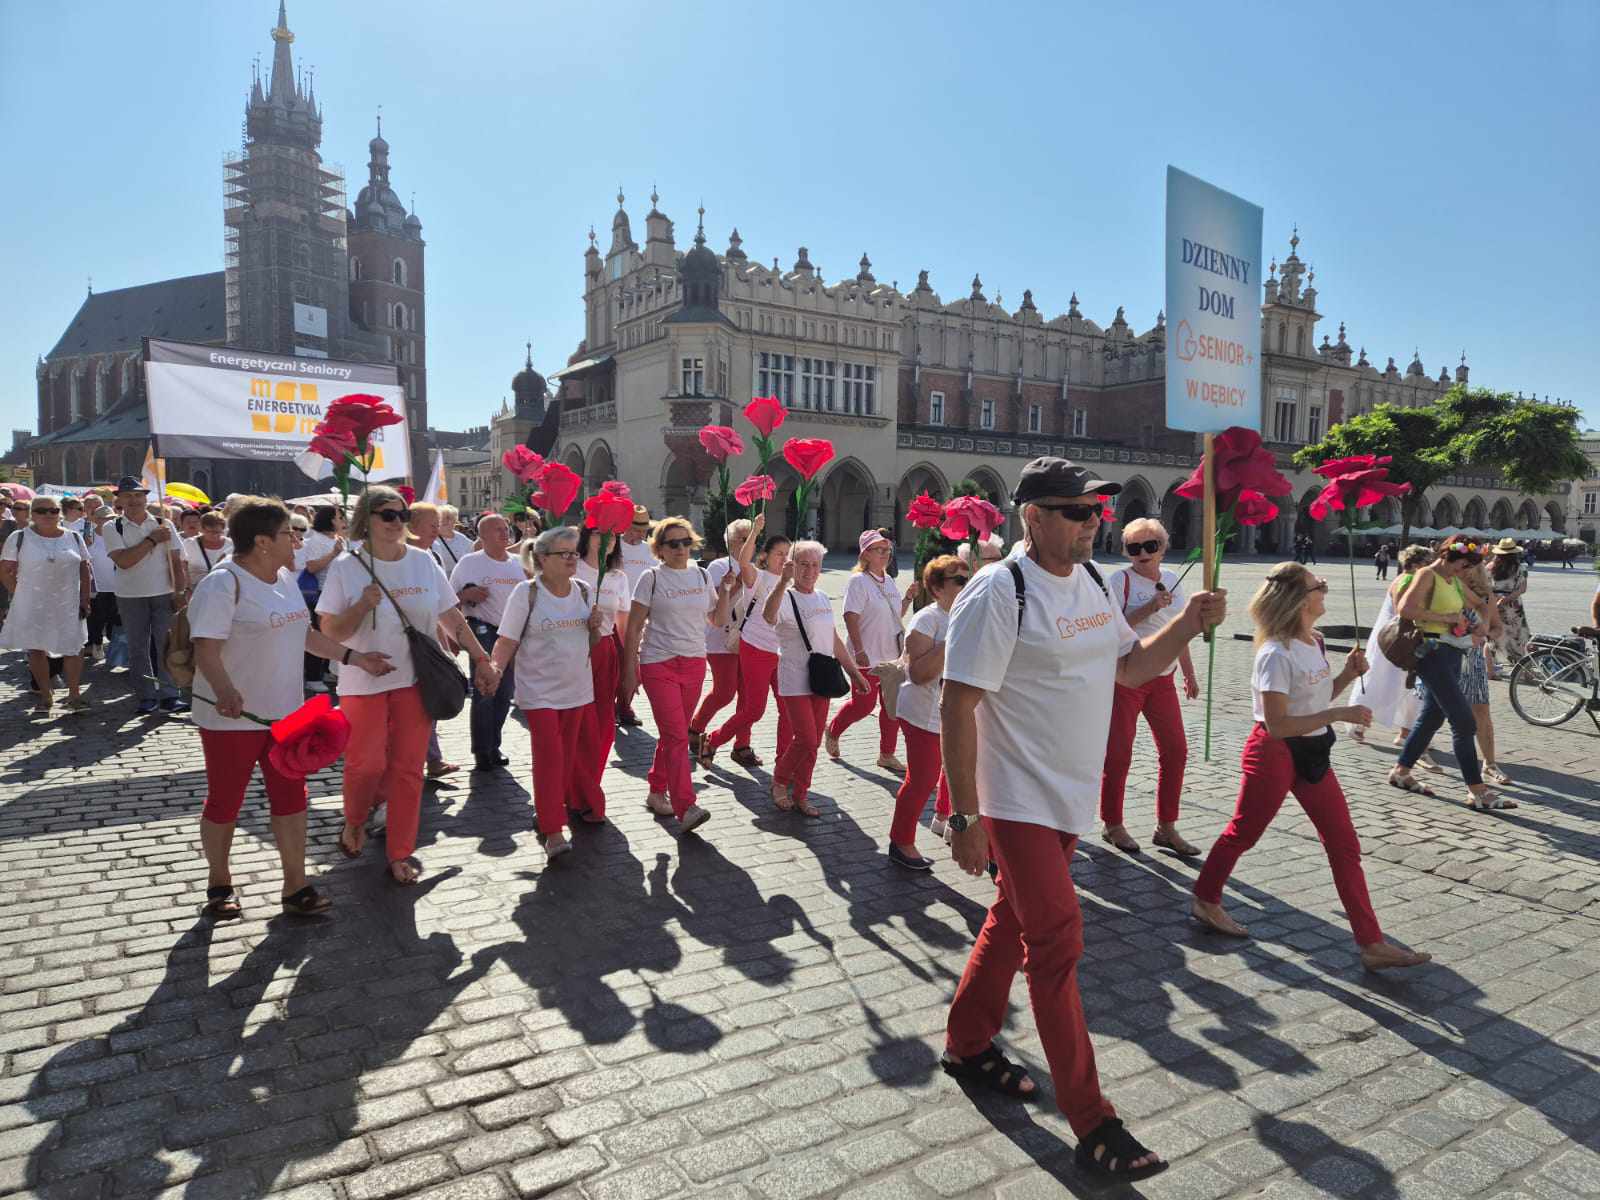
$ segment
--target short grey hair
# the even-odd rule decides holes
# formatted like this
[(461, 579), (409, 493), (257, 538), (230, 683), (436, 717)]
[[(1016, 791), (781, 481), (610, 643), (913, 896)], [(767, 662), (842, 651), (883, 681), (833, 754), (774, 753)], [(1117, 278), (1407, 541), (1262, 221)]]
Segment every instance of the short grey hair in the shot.
[(455, 520), (459, 519), (459, 509), (453, 505), (446, 504), (439, 507), (440, 516)]
[(1170, 543), (1170, 538), (1167, 530), (1160, 520), (1153, 517), (1139, 517), (1127, 523), (1122, 530), (1122, 540), (1124, 547), (1130, 539), (1137, 540), (1144, 540), (1137, 537), (1135, 531), (1145, 531), (1154, 536), (1158, 536), (1161, 542), (1165, 545)]
[(524, 570), (530, 577), (538, 572), (538, 559), (556, 550), (562, 542), (570, 540), (576, 545), (579, 538), (579, 529), (574, 526), (554, 526), (523, 543), (519, 556)]
[(748, 538), (754, 525), (750, 519), (740, 518), (729, 523), (724, 532), (725, 543), (730, 544), (735, 540)]
[(790, 560), (795, 561), (803, 557), (815, 557), (820, 563), (826, 552), (826, 548), (820, 541), (812, 540), (803, 540), (793, 543), (790, 552)]

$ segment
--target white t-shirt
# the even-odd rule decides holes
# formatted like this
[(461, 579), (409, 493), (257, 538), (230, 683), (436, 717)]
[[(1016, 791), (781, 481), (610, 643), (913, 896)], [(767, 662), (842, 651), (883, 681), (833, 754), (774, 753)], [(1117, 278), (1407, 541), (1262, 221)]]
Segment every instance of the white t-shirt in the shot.
[[(740, 581), (731, 595), (728, 620), (723, 626), (708, 626), (705, 635), (706, 654), (737, 653), (739, 637), (738, 624), (750, 596)], [(712, 562), (706, 570), (712, 586), (719, 586), (729, 573), (737, 570), (737, 563), (726, 555)]]
[[(1157, 596), (1156, 580), (1147, 579), (1130, 566), (1114, 572), (1107, 577), (1107, 586), (1113, 601), (1126, 614), (1147, 604)], [(1159, 571), (1159, 582), (1172, 597), (1172, 603), (1167, 608), (1159, 609), (1132, 627), (1141, 640), (1156, 634), (1181, 613), (1184, 601), (1176, 573), (1162, 566)], [(1170, 674), (1178, 668), (1175, 661), (1163, 674)]]
[[(144, 598), (167, 595), (175, 590), (171, 564), (172, 553), (181, 551), (181, 539), (171, 521), (159, 521), (152, 515), (148, 515), (143, 523), (136, 523), (127, 517), (115, 518), (104, 525), (101, 532), (109, 552), (131, 549), (145, 540), (159, 525), (169, 531), (169, 540), (156, 546), (131, 568), (118, 568), (115, 573), (115, 589), (118, 596), (125, 598)], [(123, 531), (117, 531), (120, 522)]]
[[(924, 730), (934, 733), (940, 733), (940, 701), (942, 693), (942, 678), (936, 677), (923, 685), (914, 683), (908, 678), (900, 686), (896, 708), (897, 716)], [(930, 604), (915, 613), (907, 633), (921, 633), (936, 644), (945, 642), (950, 616), (936, 604)]]
[[(311, 530), (304, 535), (303, 547), (306, 563), (324, 558), (334, 549), (336, 542), (335, 535)], [(318, 582), (319, 588), (325, 583), (327, 574), (332, 565), (331, 561), (319, 572), (314, 572)]]
[(901, 632), (900, 618), (901, 597), (894, 580), (884, 577), (881, 581), (864, 570), (851, 575), (844, 597), (844, 612), (858, 614), (861, 643), (870, 664), (898, 659), (900, 653), (899, 636)]
[[(463, 612), (471, 619), (498, 627), (505, 610), (505, 606), (514, 588), (528, 579), (518, 559), (509, 555), (502, 561), (496, 561), (485, 551), (467, 553), (450, 573), (450, 583), (458, 596), (465, 587), (473, 585), (487, 588), (489, 596), (475, 605), (462, 601)], [(443, 542), (435, 545), (442, 550)]]
[(231, 556), (233, 548), (232, 540), (224, 536), (222, 548), (213, 550), (202, 546), (198, 537), (183, 539), (182, 546), (185, 563), (188, 570), (189, 585), (193, 587), (224, 559)]
[(1027, 557), (1017, 560), (1025, 582), (1025, 602), (1019, 634), (1017, 597), (1011, 569), (1002, 562), (980, 569), (960, 593), (952, 609), (946, 639), (945, 680), (969, 684), (988, 692), (976, 709), (978, 744), (976, 779), (981, 814), (994, 818), (1036, 824), (1079, 835), (1095, 828), (1118, 660), (1137, 644), (1138, 637), (1081, 564), (1066, 578), (1052, 575)]
[(708, 617), (716, 606), (716, 592), (705, 569), (693, 565), (683, 569), (673, 569), (659, 563), (643, 573), (633, 591), (633, 601), (648, 608), (649, 614), (641, 645), (640, 663), (655, 663), (678, 657), (701, 658), (705, 655), (705, 633)]
[(513, 662), (516, 705), (522, 709), (576, 709), (593, 701), (593, 678), (589, 663), (588, 621), (593, 593), (574, 581), (566, 597), (556, 597), (541, 585), (530, 618), (531, 581), (524, 579), (510, 593), (498, 631), (500, 636), (520, 640)]
[(636, 544), (631, 544), (624, 538), (620, 540), (622, 561), (622, 567), (632, 592), (636, 592), (640, 579), (645, 572), (656, 564), (657, 560), (647, 538)]
[[(811, 694), (809, 683), (809, 653), (813, 652), (833, 656), (835, 628), (831, 602), (825, 594), (815, 590), (809, 594), (801, 594), (791, 586), (781, 599), (775, 628), (779, 649), (779, 661), (777, 675), (778, 695), (783, 696), (802, 696)], [(809, 652), (800, 633), (800, 626), (796, 620), (796, 605), (805, 623), (805, 631), (812, 647)]]
[(755, 607), (751, 607), (752, 596), (747, 595), (740, 604), (737, 615), (742, 623), (741, 640), (756, 648), (775, 654), (779, 653), (779, 643), (775, 628), (766, 622), (764, 615), (765, 602), (780, 577), (775, 573), (765, 570), (758, 570), (753, 599)]
[[(274, 583), (265, 583), (244, 568), (232, 564), (206, 575), (196, 586), (188, 607), (191, 637), (220, 640), (223, 666), (243, 699), (243, 710), (274, 721), (296, 710), (304, 700), (302, 667), (307, 633), (310, 628), (309, 614), (295, 578), (287, 569), (280, 569)], [(192, 721), (202, 729), (262, 732), (263, 726), (244, 718), (225, 719), (199, 697), (214, 698), (209, 681), (197, 671), (194, 683), (197, 702), (193, 706)], [(348, 670), (344, 675), (364, 675), (360, 670)]]
[(435, 540), (435, 547), (447, 573), (452, 573), (455, 565), (472, 553), (473, 540), (457, 529), (447, 538), (441, 536)]
[[(615, 630), (617, 613), (627, 613), (631, 607), (632, 597), (626, 574), (619, 568), (613, 568), (607, 571), (599, 591), (599, 603), (602, 615), (601, 637), (610, 637)], [(589, 588), (592, 597), (599, 574), (596, 568), (580, 561), (577, 566), (576, 577), (582, 580)]]
[[(1282, 693), (1288, 697), (1287, 715), (1306, 716), (1328, 709), (1332, 704), (1333, 676), (1324, 651), (1315, 644), (1309, 644), (1297, 638), (1287, 643), (1275, 640), (1265, 642), (1257, 652), (1252, 671), (1252, 713), (1256, 722), (1266, 721), (1262, 692)], [(1313, 733), (1325, 732), (1328, 726), (1324, 726)]]
[[(394, 561), (374, 560), (377, 576), (417, 630), (435, 638), (438, 618), (457, 605), (456, 596), (442, 570), (427, 552), (408, 545), (402, 558)], [(415, 682), (414, 668), (404, 627), (388, 597), (382, 598), (375, 612), (363, 616), (355, 632), (342, 643), (360, 653), (383, 652), (395, 669), (381, 677), (359, 670), (341, 670), (338, 674), (339, 695), (370, 695), (409, 686)], [(336, 559), (329, 571), (316, 609), (319, 614), (339, 614), (352, 606), (372, 579), (365, 564), (369, 559), (346, 554)]]
[[(94, 592), (111, 594), (115, 592), (116, 568), (109, 555), (109, 549), (101, 531), (91, 530), (84, 535), (89, 548)], [(109, 522), (102, 525), (101, 530), (109, 528)]]

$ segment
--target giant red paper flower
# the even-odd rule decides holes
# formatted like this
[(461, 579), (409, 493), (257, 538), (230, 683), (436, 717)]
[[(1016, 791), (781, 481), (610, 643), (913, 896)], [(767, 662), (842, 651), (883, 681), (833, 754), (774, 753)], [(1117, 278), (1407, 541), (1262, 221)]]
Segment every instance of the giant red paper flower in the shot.
[(1279, 506), (1260, 493), (1250, 489), (1243, 489), (1233, 507), (1232, 512), (1235, 519), (1241, 526), (1263, 525), (1274, 521), (1279, 514)]
[(368, 394), (350, 394), (336, 398), (328, 407), (325, 413), (325, 421), (344, 425), (349, 428), (356, 440), (364, 442), (379, 428), (402, 423), (404, 418), (379, 396)]
[(396, 484), (395, 489), (403, 498), (408, 505), (415, 503), (415, 493), (414, 488), (407, 484)]
[(912, 500), (907, 510), (906, 516), (908, 523), (917, 528), (929, 529), (938, 527), (944, 521), (944, 506), (924, 491)]
[(544, 459), (524, 445), (518, 445), (503, 453), (502, 464), (509, 471), (522, 483), (529, 484), (537, 482), (545, 466)]
[[(1218, 507), (1225, 511), (1231, 508), (1246, 488), (1268, 496), (1284, 496), (1293, 493), (1293, 484), (1277, 471), (1274, 456), (1263, 447), (1260, 436), (1256, 431), (1240, 427), (1231, 427), (1215, 437), (1213, 445), (1215, 483)], [(1204, 494), (1204, 462), (1198, 464), (1189, 478), (1175, 490), (1177, 494), (1190, 499), (1201, 499)]]
[(1325, 520), (1332, 511), (1349, 511), (1353, 519), (1354, 510), (1371, 506), (1388, 497), (1408, 494), (1411, 490), (1410, 483), (1393, 483), (1387, 481), (1387, 467), (1370, 467), (1336, 476), (1325, 486), (1308, 508), (1309, 515), (1319, 522)]
[(342, 755), (350, 739), (351, 727), (345, 715), (335, 707), (330, 694), (322, 693), (314, 696), (291, 714), (271, 724), (270, 728), (273, 744), (269, 751), (269, 761), (278, 772), (293, 779), (301, 779), (332, 764)]
[(356, 454), (357, 446), (355, 436), (347, 425), (323, 421), (315, 427), (309, 449), (337, 466), (343, 466), (348, 456)]
[(943, 506), (944, 519), (939, 532), (949, 540), (960, 541), (974, 537), (981, 541), (1002, 524), (1004, 517), (998, 508), (987, 500), (975, 495), (966, 495), (953, 498)]
[(1115, 522), (1115, 514), (1111, 495), (1096, 495), (1102, 506), (1100, 518), (1101, 524), (1111, 524)]
[(709, 456), (720, 463), (725, 463), (727, 459), (743, 453), (744, 445), (738, 434), (730, 427), (715, 425), (708, 425), (701, 428), (698, 435), (700, 443)]
[(806, 481), (810, 481), (825, 464), (834, 457), (835, 451), (831, 442), (825, 439), (791, 438), (784, 444), (782, 452), (784, 458)]
[(601, 484), (600, 494), (619, 497), (632, 503), (629, 486), (625, 482), (618, 480), (608, 480)]
[(546, 464), (538, 478), (539, 490), (534, 493), (530, 501), (532, 506), (546, 511), (559, 518), (569, 510), (582, 488), (582, 480), (578, 474), (560, 462)]
[(627, 494), (620, 495), (603, 491), (584, 501), (584, 525), (605, 534), (620, 535), (626, 532), (632, 523), (634, 507), (633, 502)]
[(774, 397), (754, 397), (743, 409), (743, 414), (763, 437), (770, 437), (775, 429), (782, 425), (786, 416), (785, 407)]
[(1392, 456), (1356, 455), (1327, 461), (1314, 468), (1313, 473), (1330, 479), (1360, 471), (1386, 466), (1392, 462)]
[(734, 490), (734, 499), (741, 505), (747, 507), (758, 501), (769, 501), (775, 496), (776, 486), (774, 479), (766, 475), (751, 475)]

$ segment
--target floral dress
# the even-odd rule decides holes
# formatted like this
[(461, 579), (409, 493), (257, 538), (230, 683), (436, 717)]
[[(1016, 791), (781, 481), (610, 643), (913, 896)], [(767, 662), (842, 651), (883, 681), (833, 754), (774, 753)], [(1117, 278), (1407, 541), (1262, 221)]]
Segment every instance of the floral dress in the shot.
[(1528, 567), (1520, 563), (1516, 573), (1508, 579), (1493, 581), (1493, 591), (1497, 597), (1512, 597), (1502, 602), (1499, 610), (1502, 626), (1502, 634), (1495, 642), (1495, 649), (1513, 663), (1526, 654), (1530, 635), (1521, 597), (1517, 593), (1525, 588), (1528, 578)]

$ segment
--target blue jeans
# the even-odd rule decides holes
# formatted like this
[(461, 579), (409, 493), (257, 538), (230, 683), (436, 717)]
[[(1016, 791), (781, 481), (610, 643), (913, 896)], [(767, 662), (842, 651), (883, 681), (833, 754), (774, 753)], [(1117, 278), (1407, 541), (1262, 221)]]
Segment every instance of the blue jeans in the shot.
[[(471, 748), (474, 759), (481, 762), (500, 753), (503, 727), (512, 706), (515, 686), (513, 666), (509, 663), (496, 692), (491, 695), (481, 692), (474, 676), (471, 683), (470, 696), (469, 724)], [(469, 619), (468, 623), (486, 649), (492, 650), (498, 633), (494, 626)]]
[(1421, 710), (1399, 755), (1399, 766), (1409, 769), (1418, 761), (1441, 726), (1448, 720), (1451, 728), (1453, 752), (1467, 784), (1475, 787), (1483, 782), (1475, 743), (1476, 723), (1460, 685), (1463, 651), (1440, 641), (1426, 641), (1426, 653), (1417, 661), (1416, 674), (1424, 696)]

